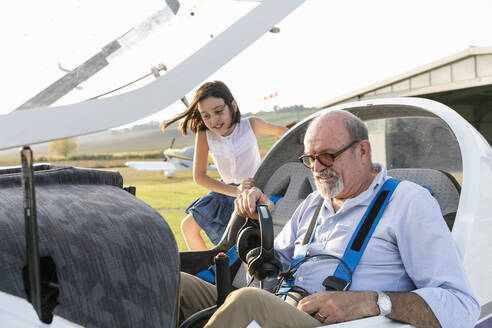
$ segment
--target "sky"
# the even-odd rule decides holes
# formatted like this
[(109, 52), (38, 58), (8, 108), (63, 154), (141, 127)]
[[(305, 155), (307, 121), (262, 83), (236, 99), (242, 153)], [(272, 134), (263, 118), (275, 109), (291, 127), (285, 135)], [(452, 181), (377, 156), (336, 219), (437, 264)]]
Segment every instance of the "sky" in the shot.
[[(315, 106), (323, 102), (474, 46), (492, 46), (492, 0), (447, 1), (409, 0), (309, 0), (277, 25), (281, 33), (268, 33), (206, 80), (220, 79), (229, 86), (243, 113), (270, 110), (275, 106), (305, 105)], [(2, 92), (0, 114), (8, 113), (65, 74), (59, 67), (73, 69), (99, 51), (104, 46), (164, 7), (164, 1), (150, 0), (143, 1), (49, 0), (43, 1), (23, 0), (12, 2), (3, 2), (0, 6), (0, 22), (2, 43), (1, 80)], [(110, 59), (109, 66), (56, 103), (54, 106), (83, 100), (120, 86), (148, 73), (151, 66), (163, 62), (170, 70), (258, 3), (230, 0), (184, 0), (176, 18), (170, 24), (163, 23), (148, 37)], [(178, 102), (159, 113), (140, 121), (159, 120), (183, 109), (183, 105)], [(152, 81), (150, 77), (131, 87), (136, 88)], [(275, 93), (279, 95), (267, 100), (261, 99)], [(194, 90), (186, 95), (189, 100), (193, 97)]]

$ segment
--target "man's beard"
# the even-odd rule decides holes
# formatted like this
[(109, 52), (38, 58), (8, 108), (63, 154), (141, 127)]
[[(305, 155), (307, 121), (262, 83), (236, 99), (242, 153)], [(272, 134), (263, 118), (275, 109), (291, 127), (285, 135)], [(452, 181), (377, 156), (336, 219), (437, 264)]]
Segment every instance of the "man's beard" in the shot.
[[(334, 198), (336, 196), (343, 190), (344, 186), (343, 180), (338, 173), (334, 171), (329, 168), (327, 168), (322, 171), (315, 174), (314, 178), (318, 191), (324, 199)], [(318, 177), (331, 177), (335, 179), (334, 181), (323, 181), (316, 178)]]

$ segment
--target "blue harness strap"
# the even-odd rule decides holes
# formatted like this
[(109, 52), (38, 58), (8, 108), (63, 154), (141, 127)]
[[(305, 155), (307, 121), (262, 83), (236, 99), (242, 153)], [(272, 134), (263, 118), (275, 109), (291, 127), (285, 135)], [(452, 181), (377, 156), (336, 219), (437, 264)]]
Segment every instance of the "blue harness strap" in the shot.
[[(401, 181), (393, 178), (386, 180), (380, 190), (367, 209), (357, 228), (354, 232), (349, 242), (342, 259), (347, 265), (352, 273), (354, 272), (374, 231), (393, 193), (397, 186)], [(351, 275), (343, 264), (339, 263), (334, 273), (334, 277), (344, 280), (347, 284), (351, 282)]]
[(275, 205), (279, 199), (283, 198), (283, 196), (281, 195), (273, 195), (270, 197), (270, 201), (272, 201)]
[[(397, 186), (401, 181), (390, 177), (383, 185), (378, 193), (371, 202), (353, 234), (348, 244), (342, 259), (347, 265), (350, 270), (350, 273), (341, 261), (337, 267), (333, 276), (328, 277), (323, 283), (327, 290), (343, 290), (348, 287), (351, 282), (351, 272), (354, 272), (371, 237), (388, 203), (390, 198)], [(316, 218), (316, 222), (309, 236), (305, 236), (303, 244), (296, 253), (294, 259), (289, 267), (289, 271), (293, 269), (294, 273), (298, 269), (294, 268), (301, 265), (307, 254), (309, 246), (313, 239), (319, 219), (317, 213), (313, 216), (312, 223)], [(279, 297), (285, 300), (287, 294), (291, 289), (294, 284), (295, 279), (294, 274), (286, 281), (286, 284), (281, 286), (278, 291)], [(334, 277), (336, 279), (329, 279)]]
[[(194, 275), (197, 277), (212, 284), (216, 283), (215, 282), (215, 265), (211, 265), (210, 267)], [(236, 248), (236, 245), (235, 245), (229, 249), (226, 253), (226, 254), (229, 258), (229, 267), (231, 267), (239, 258)]]

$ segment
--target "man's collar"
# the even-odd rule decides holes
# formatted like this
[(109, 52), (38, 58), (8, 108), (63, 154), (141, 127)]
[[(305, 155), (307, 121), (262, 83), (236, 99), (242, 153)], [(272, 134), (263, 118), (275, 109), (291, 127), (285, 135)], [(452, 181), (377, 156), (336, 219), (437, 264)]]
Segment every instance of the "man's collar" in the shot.
[(368, 189), (363, 192), (354, 198), (348, 200), (345, 205), (350, 201), (350, 206), (361, 205), (369, 205), (375, 195), (386, 179), (387, 175), (387, 171), (383, 164), (375, 163), (373, 165), (374, 170), (378, 173), (372, 182)]

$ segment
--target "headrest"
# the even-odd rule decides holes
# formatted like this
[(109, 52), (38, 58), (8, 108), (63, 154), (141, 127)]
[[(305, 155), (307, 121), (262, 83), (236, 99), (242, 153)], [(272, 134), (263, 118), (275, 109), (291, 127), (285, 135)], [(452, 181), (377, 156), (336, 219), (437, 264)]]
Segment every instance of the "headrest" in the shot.
[(277, 202), (274, 210), (272, 211), (273, 221), (275, 225), (284, 225), (291, 217), (298, 205), (316, 188), (312, 174), (310, 170), (300, 163), (296, 162), (289, 162), (278, 168), (268, 180), (264, 188), (264, 193), (268, 196), (281, 196)]
[(430, 190), (440, 206), (443, 215), (451, 213), (457, 212), (461, 188), (457, 181), (453, 176), (446, 172), (434, 169), (422, 168), (400, 168), (388, 170), (388, 175), (398, 179), (411, 181), (419, 185), (424, 186)]

